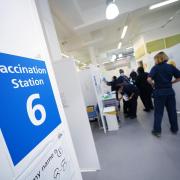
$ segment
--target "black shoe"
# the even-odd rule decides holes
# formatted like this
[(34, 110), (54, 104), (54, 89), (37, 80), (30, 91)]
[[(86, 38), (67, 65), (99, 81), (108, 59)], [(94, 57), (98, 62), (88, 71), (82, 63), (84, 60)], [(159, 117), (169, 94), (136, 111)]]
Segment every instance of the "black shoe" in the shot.
[(136, 116), (130, 116), (130, 119), (134, 119), (138, 117)]
[(178, 128), (170, 128), (171, 133), (175, 135), (178, 133)]
[(154, 110), (154, 107), (151, 107), (151, 110)]
[(150, 112), (150, 109), (143, 109), (143, 111), (148, 112)]
[(171, 133), (174, 135), (177, 135), (178, 133), (178, 131), (172, 131), (171, 129)]
[(152, 136), (153, 135), (159, 138), (160, 136), (161, 138), (161, 133), (159, 132), (157, 132), (153, 130), (152, 132)]
[(127, 114), (124, 115), (125, 118), (129, 118), (130, 116)]

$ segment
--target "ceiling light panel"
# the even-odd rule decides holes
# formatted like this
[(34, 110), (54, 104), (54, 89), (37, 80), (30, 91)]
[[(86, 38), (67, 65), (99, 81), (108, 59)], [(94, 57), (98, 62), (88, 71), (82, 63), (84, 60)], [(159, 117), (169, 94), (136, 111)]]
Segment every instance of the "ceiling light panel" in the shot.
[(118, 56), (120, 58), (124, 57), (122, 56), (124, 55), (120, 53)]
[(121, 37), (121, 39), (124, 39), (125, 36), (128, 28), (128, 26), (124, 26), (123, 31)]
[(122, 45), (122, 43), (121, 41), (118, 45), (118, 49), (121, 49)]
[(156, 9), (163, 6), (173, 3), (178, 1), (180, 0), (166, 0), (168, 1), (164, 1), (160, 3), (155, 4), (149, 7), (150, 10)]

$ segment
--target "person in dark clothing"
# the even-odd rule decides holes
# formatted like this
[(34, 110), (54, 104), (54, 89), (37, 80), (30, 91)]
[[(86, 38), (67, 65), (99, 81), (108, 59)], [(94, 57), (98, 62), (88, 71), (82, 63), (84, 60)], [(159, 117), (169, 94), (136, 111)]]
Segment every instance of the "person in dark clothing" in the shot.
[(149, 73), (144, 72), (144, 68), (142, 67), (140, 67), (137, 69), (138, 75), (136, 79), (136, 85), (138, 88), (140, 93), (140, 97), (142, 101), (145, 108), (144, 111), (148, 112), (153, 109), (152, 97), (152, 93), (153, 89), (151, 85), (147, 82), (148, 74)]
[(112, 81), (109, 82), (104, 79), (104, 80), (106, 84), (106, 85), (111, 86), (111, 91), (115, 91), (116, 93), (116, 98), (118, 101), (118, 91), (117, 82), (117, 78), (118, 77), (114, 76), (112, 77)]
[[(154, 115), (154, 126), (152, 132), (152, 134), (158, 137), (161, 135), (161, 125), (163, 116), (164, 108), (165, 107), (166, 107), (168, 114), (170, 125), (170, 129), (173, 134), (177, 134), (178, 130), (178, 125), (176, 108), (176, 104), (175, 93), (172, 87), (172, 84), (180, 81), (180, 72), (178, 69), (171, 65), (167, 64), (168, 57), (164, 52), (160, 52), (154, 57), (156, 65), (152, 68), (148, 78), (148, 82), (155, 88), (153, 93), (154, 99), (154, 108), (155, 106)], [(172, 81), (173, 77), (176, 79)]]
[(130, 81), (130, 84), (136, 85), (136, 83), (137, 73), (134, 71), (133, 70), (130, 74), (130, 79), (129, 77)]
[(115, 76), (113, 76), (112, 79), (112, 81), (108, 82), (107, 80), (106, 83), (108, 86), (111, 86), (111, 91), (116, 91), (117, 88), (116, 87), (117, 82), (115, 81), (117, 81), (117, 77)]
[[(129, 84), (130, 83), (128, 78), (125, 74), (124, 76), (124, 70), (122, 69), (119, 70), (120, 75), (117, 79), (116, 83), (117, 87), (121, 85), (122, 84)], [(128, 117), (128, 108), (129, 110), (128, 106), (128, 102), (123, 99), (123, 111), (126, 117), (127, 115)]]
[(137, 117), (137, 103), (138, 95), (138, 91), (137, 87), (131, 84), (122, 84), (120, 88), (119, 89), (119, 93), (121, 93), (124, 100), (124, 101), (128, 103), (128, 118), (129, 116), (132, 120), (133, 119)]
[(129, 81), (128, 77), (124, 74), (124, 70), (122, 69), (119, 70), (120, 75), (117, 79), (117, 84), (127, 83), (128, 85)]

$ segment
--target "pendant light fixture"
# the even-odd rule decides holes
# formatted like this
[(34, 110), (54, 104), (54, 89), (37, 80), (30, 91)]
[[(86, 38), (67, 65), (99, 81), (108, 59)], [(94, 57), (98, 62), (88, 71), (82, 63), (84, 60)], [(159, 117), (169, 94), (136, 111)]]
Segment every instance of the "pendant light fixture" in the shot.
[(107, 3), (106, 12), (106, 19), (111, 20), (116, 18), (119, 14), (119, 10), (116, 4), (115, 5), (115, 0), (107, 0), (106, 3)]

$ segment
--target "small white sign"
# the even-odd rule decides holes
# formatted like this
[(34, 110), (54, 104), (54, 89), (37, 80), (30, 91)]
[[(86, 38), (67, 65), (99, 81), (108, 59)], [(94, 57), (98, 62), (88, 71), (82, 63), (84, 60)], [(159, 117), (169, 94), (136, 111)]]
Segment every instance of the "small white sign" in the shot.
[(37, 163), (34, 167), (35, 167), (35, 169), (29, 173), (29, 172), (25, 175), (24, 176), (17, 179), (18, 180), (69, 180), (73, 179), (74, 173), (72, 162), (70, 158), (67, 154), (67, 149), (64, 149), (64, 145), (58, 141), (52, 150), (47, 153), (41, 160), (41, 161)]

